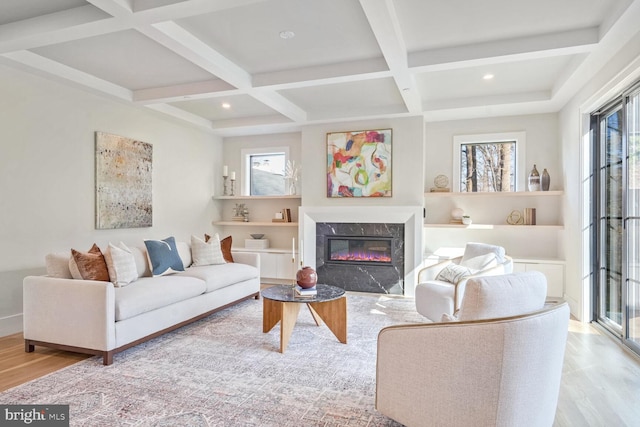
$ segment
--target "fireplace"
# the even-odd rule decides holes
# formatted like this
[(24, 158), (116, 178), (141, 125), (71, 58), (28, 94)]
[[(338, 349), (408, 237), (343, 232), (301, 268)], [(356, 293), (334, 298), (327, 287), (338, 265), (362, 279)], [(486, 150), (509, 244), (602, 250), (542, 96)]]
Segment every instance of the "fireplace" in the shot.
[(393, 266), (393, 237), (346, 236), (333, 235), (335, 236), (325, 236), (325, 263), (347, 264), (386, 265)]
[(350, 291), (404, 295), (404, 224), (388, 223), (316, 223), (316, 269), (318, 276), (318, 282), (337, 286)]

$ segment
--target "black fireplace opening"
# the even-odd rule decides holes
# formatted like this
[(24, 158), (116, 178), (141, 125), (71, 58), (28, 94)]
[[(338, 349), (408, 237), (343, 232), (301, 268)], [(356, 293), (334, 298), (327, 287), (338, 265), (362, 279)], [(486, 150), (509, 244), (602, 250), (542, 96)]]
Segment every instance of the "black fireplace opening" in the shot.
[(326, 240), (325, 245), (326, 254), (324, 259), (325, 263), (336, 264), (349, 264), (393, 265), (393, 237), (385, 237), (345, 236), (333, 235), (331, 236), (325, 236)]

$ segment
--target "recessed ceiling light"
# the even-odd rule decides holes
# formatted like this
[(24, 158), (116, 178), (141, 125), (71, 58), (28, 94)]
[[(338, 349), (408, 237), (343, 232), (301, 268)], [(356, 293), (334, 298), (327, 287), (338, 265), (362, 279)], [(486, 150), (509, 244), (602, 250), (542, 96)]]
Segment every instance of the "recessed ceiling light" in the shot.
[(288, 30), (284, 30), (280, 32), (279, 35), (282, 39), (290, 39), (294, 37), (295, 37), (295, 33), (292, 31)]
[(231, 105), (229, 103), (225, 102), (220, 105), (225, 109), (227, 109), (231, 108)]
[(490, 80), (494, 78), (494, 75), (489, 73), (487, 75), (486, 73), (483, 77), (484, 80)]

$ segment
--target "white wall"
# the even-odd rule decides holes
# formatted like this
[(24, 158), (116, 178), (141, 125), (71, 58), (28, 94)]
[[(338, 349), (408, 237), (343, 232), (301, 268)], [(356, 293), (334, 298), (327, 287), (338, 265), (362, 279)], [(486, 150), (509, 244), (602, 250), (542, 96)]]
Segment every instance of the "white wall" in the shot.
[(589, 114), (620, 93), (633, 82), (640, 79), (640, 34), (631, 39), (613, 58), (606, 62), (598, 73), (560, 112), (560, 135), (565, 171), (566, 202), (564, 208), (566, 241), (574, 243), (566, 250), (566, 292), (565, 297), (570, 304), (572, 313), (578, 318), (584, 321), (592, 321), (592, 301), (589, 240), (591, 231), (589, 227), (589, 207), (590, 199), (587, 161), (589, 144), (588, 138)]
[[(140, 244), (143, 238), (163, 238), (172, 235), (181, 240), (188, 239), (191, 233), (212, 232), (211, 220), (214, 210), (211, 198), (216, 178), (213, 172), (221, 163), (222, 143), (218, 137), (177, 123), (159, 114), (86, 93), (0, 64), (0, 129), (2, 152), (0, 156), (0, 245), (0, 336), (21, 330), (22, 292), (22, 276), (43, 271), (45, 254), (52, 251), (87, 250), (94, 241), (103, 248), (110, 240)], [(94, 131), (103, 131), (138, 139), (153, 144), (153, 228), (113, 230), (95, 230), (94, 170), (95, 156)]]

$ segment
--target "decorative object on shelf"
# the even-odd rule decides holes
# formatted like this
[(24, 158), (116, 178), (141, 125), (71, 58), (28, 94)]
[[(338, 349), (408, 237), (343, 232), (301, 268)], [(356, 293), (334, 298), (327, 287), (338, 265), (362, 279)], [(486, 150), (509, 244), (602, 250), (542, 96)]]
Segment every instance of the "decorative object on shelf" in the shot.
[(536, 225), (536, 209), (534, 208), (525, 208), (524, 211), (524, 225)]
[(466, 225), (470, 225), (472, 224), (472, 220), (470, 216), (466, 215), (463, 215), (462, 218), (462, 224)]
[(524, 221), (521, 212), (517, 210), (513, 210), (509, 215), (506, 220), (508, 224), (513, 225), (522, 225)]
[(434, 179), (434, 183), (435, 187), (433, 187), (429, 190), (432, 192), (448, 192), (452, 191), (448, 187), (449, 183), (449, 179), (446, 175), (440, 174), (441, 175), (437, 175)]
[(379, 129), (344, 132), (327, 133), (327, 197), (391, 197), (392, 193), (391, 157), (392, 141), (392, 129)]
[(541, 190), (540, 179), (540, 175), (537, 169), (535, 164), (534, 164), (528, 178), (528, 187), (529, 191), (539, 191)]
[(234, 196), (234, 184), (236, 180), (236, 175), (235, 171), (232, 171), (230, 177), (231, 185), (230, 192), (230, 196)]
[(304, 289), (309, 289), (315, 287), (317, 282), (317, 273), (311, 266), (305, 266), (296, 272), (296, 281), (297, 285)]
[(255, 234), (250, 234), (250, 236), (254, 239), (261, 239), (265, 236), (264, 235), (263, 233), (253, 233)]
[(269, 239), (258, 239), (252, 238), (254, 239), (245, 239), (245, 248), (248, 249), (268, 249), (270, 245), (270, 243)]
[(289, 184), (289, 195), (297, 195), (297, 182), (299, 178), (300, 168), (301, 167), (297, 166), (295, 161), (288, 160), (286, 166), (285, 171), (285, 175), (284, 177), (288, 180)]
[(451, 218), (450, 223), (458, 224), (462, 224), (462, 220), (464, 215), (464, 211), (460, 208), (454, 208), (451, 212)]
[(227, 183), (228, 175), (228, 167), (229, 166), (225, 165), (223, 167), (223, 175), (222, 173), (223, 179), (223, 195), (226, 196), (228, 195)]
[(542, 191), (549, 191), (550, 185), (550, 176), (546, 168), (544, 168), (543, 171), (541, 179), (541, 187)]
[(96, 229), (113, 229), (147, 227), (152, 227), (152, 160), (153, 148), (152, 144), (120, 136), (102, 132), (95, 132), (95, 190), (96, 210), (95, 225)]
[(232, 218), (233, 221), (246, 222), (250, 221), (249, 220), (249, 213), (248, 209), (245, 205), (244, 203), (236, 203), (234, 209), (234, 215)]

